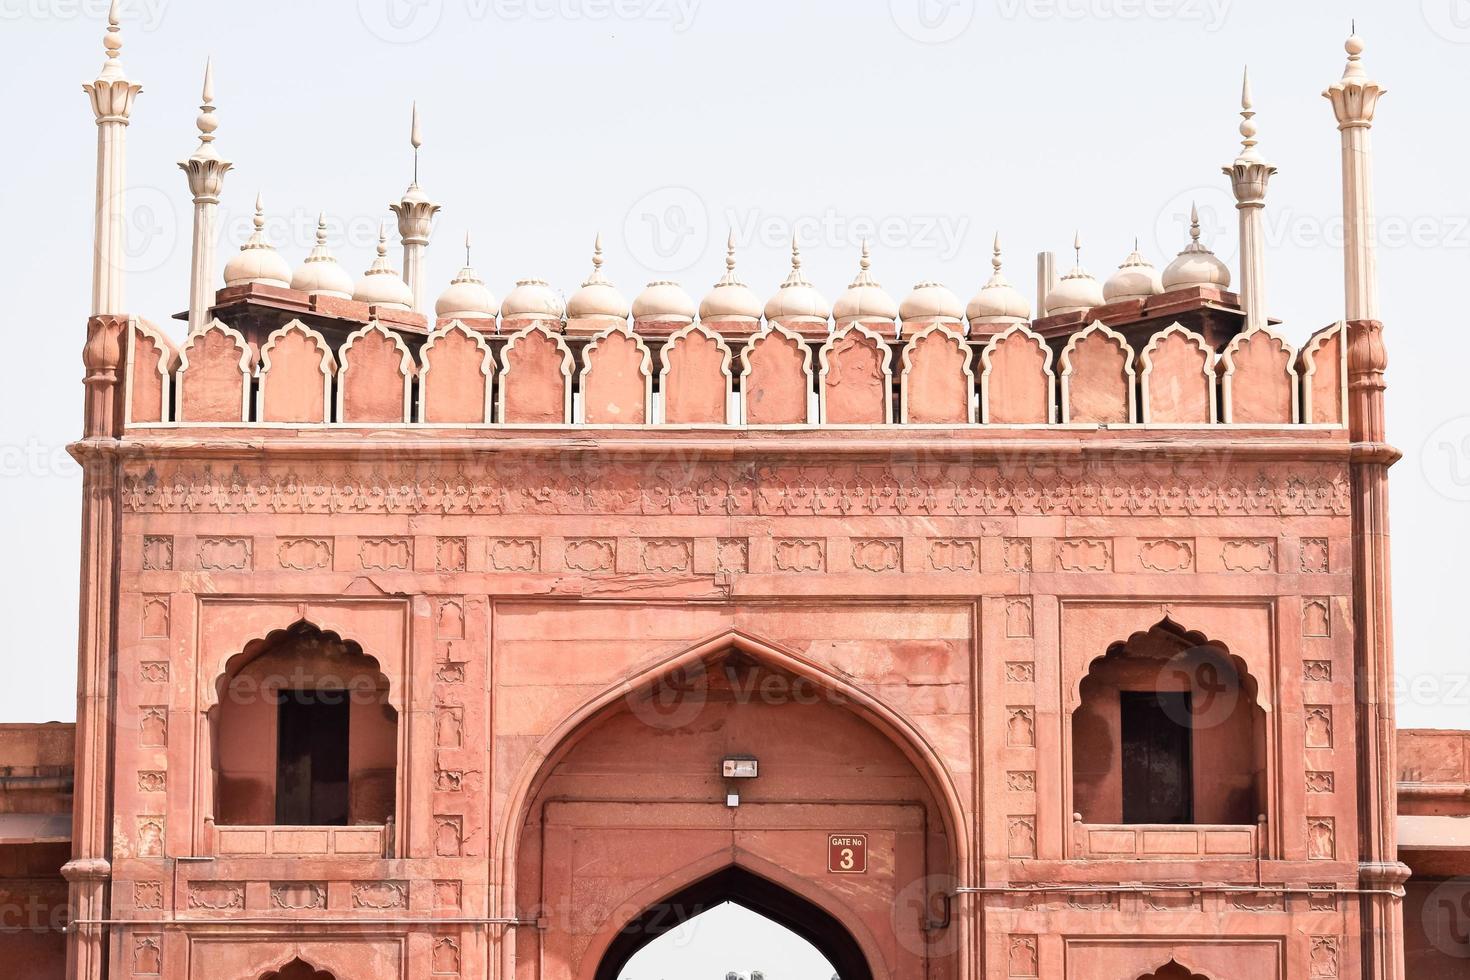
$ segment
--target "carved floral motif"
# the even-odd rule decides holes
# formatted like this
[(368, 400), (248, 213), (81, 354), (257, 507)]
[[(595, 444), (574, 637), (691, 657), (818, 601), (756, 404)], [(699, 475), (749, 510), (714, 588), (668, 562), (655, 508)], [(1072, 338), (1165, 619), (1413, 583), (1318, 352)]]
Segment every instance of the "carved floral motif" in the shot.
[(937, 538), (930, 541), (930, 563), (932, 568), (938, 571), (957, 572), (971, 572), (979, 569), (979, 549), (977, 541), (969, 539)]
[(814, 539), (783, 538), (776, 540), (774, 552), (774, 563), (777, 570), (785, 572), (817, 572), (825, 569), (825, 542)]
[(876, 573), (900, 570), (901, 564), (901, 543), (898, 539), (884, 538), (859, 538), (852, 541), (852, 562), (855, 569)]
[(514, 463), (508, 461), (449, 469), (409, 462), (365, 471), (324, 465), (308, 469), (269, 465), (260, 468), (188, 463), (136, 464), (123, 475), (123, 508), (137, 513), (412, 514), (725, 514), (1167, 516), (1237, 516), (1346, 515), (1349, 510), (1349, 483), (1345, 465), (1329, 463), (1234, 469), (1203, 478), (1185, 463), (1145, 462), (1126, 467), (1096, 467), (1086, 463), (1034, 470), (1025, 465), (977, 465), (972, 462), (896, 465), (859, 463), (799, 464), (714, 461), (651, 469), (644, 464), (591, 457), (576, 462)]

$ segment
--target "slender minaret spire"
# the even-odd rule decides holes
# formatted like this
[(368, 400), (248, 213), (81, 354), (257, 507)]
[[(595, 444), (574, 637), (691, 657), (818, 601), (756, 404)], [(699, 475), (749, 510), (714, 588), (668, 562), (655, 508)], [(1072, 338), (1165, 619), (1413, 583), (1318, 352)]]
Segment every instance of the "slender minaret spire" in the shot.
[(1242, 137), (1242, 149), (1234, 163), (1221, 169), (1230, 177), (1239, 215), (1240, 265), (1240, 295), (1245, 308), (1247, 329), (1267, 325), (1264, 285), (1264, 229), (1263, 210), (1268, 180), (1278, 169), (1264, 161), (1257, 148), (1255, 116), (1247, 70), (1243, 77), (1239, 131)]
[(1345, 44), (1348, 60), (1342, 78), (1325, 89), (1339, 126), (1342, 156), (1349, 433), (1353, 444), (1350, 512), (1352, 516), (1353, 630), (1358, 783), (1358, 884), (1364, 895), (1360, 930), (1362, 975), (1387, 980), (1403, 980), (1406, 974), (1402, 889), (1411, 872), (1400, 860), (1397, 839), (1397, 759), (1394, 650), (1392, 615), (1388, 468), (1399, 455), (1387, 442), (1384, 399), (1387, 356), (1377, 305), (1371, 167), (1370, 130), (1382, 87), (1368, 76), (1361, 61), (1364, 44), (1354, 31)]
[(113, 0), (108, 15), (109, 24), (104, 40), (106, 59), (97, 79), (82, 86), (89, 96), (98, 128), (96, 205), (94, 235), (93, 293), (91, 311), (94, 315), (125, 312), (124, 283), (125, 241), (124, 189), (126, 146), (126, 132), (134, 100), (143, 87), (127, 78), (119, 58), (122, 45), (119, 22), (119, 0)]
[(441, 208), (431, 201), (419, 186), (418, 175), (419, 150), (423, 143), (418, 111), (415, 101), (412, 106), (410, 141), (414, 155), (413, 178), (401, 201), (390, 205), (390, 209), (397, 215), (399, 232), (403, 249), (403, 276), (413, 293), (413, 311), (426, 313), (427, 282), (424, 272), (424, 252), (430, 238), (433, 217)]
[(216, 216), (224, 175), (231, 169), (232, 163), (219, 157), (213, 146), (214, 132), (218, 124), (215, 115), (213, 88), (212, 59), (207, 59), (203, 82), (201, 111), (196, 121), (200, 142), (194, 154), (178, 164), (186, 174), (194, 205), (189, 309), (188, 320), (190, 333), (207, 327), (213, 292), (212, 286), (215, 266), (216, 236), (215, 232)]
[(1344, 44), (1348, 58), (1342, 78), (1329, 86), (1322, 94), (1332, 102), (1341, 138), (1344, 230), (1346, 318), (1350, 320), (1375, 320), (1379, 318), (1378, 310), (1370, 132), (1378, 100), (1385, 90), (1367, 75), (1361, 60), (1364, 43), (1355, 31)]

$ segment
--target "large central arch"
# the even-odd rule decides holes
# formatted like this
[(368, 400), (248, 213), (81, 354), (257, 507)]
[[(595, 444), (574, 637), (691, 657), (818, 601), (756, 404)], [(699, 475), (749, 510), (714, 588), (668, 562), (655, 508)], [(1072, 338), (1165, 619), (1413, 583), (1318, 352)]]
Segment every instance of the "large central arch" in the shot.
[[(722, 899), (744, 905), (811, 939), (849, 977), (891, 974), (895, 957), (937, 966), (927, 975), (963, 977), (960, 951), (968, 947), (968, 920), (950, 909), (956, 887), (968, 884), (970, 870), (962, 855), (972, 854), (957, 788), (934, 746), (911, 720), (814, 660), (732, 629), (647, 664), (587, 701), (539, 741), (520, 770), (503, 817), (498, 915), (525, 919), (572, 907), (582, 917), (575, 942), (548, 930), (511, 930), (502, 946), (503, 975), (538, 980), (602, 980), (651, 938), (641, 926), (649, 908)], [(702, 789), (687, 752), (704, 752), (696, 766), (719, 765), (718, 746), (737, 750), (752, 729), (787, 732), (760, 754), (795, 753), (786, 759), (766, 759), (748, 804), (726, 811), (717, 774)], [(690, 684), (716, 687), (747, 672), (800, 684), (821, 695), (802, 707), (731, 702), (727, 691), (711, 693), (711, 708), (688, 718), (677, 701)], [(866, 828), (851, 813), (875, 813), (874, 869), (860, 882), (829, 874), (826, 866), (790, 869), (792, 847), (800, 861), (814, 860), (819, 828), (836, 834)], [(572, 865), (585, 877), (598, 875), (599, 852), (549, 855), (557, 848), (587, 847), (590, 835), (666, 831), (643, 839), (665, 859), (640, 880), (636, 855), (610, 879), (572, 895)], [(888, 775), (862, 784), (862, 799), (842, 797), (840, 773), (806, 794), (793, 772), (820, 772), (823, 764)], [(644, 759), (653, 767), (671, 748), (683, 765), (681, 789), (629, 767)], [(614, 744), (619, 773), (595, 778)], [(665, 713), (654, 725), (636, 716), (651, 704)], [(665, 853), (695, 839), (685, 863)], [(680, 798), (692, 784), (705, 798)], [(830, 737), (792, 737), (791, 732), (830, 733)], [(717, 740), (735, 729), (745, 734), (727, 743)], [(588, 894), (612, 905), (593, 909)]]

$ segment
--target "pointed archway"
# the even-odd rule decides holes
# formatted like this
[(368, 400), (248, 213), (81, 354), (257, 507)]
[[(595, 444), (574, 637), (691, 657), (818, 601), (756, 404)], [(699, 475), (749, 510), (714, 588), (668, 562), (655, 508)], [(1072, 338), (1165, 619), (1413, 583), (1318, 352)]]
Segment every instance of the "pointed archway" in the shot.
[(617, 980), (632, 957), (655, 940), (693, 918), (725, 903), (734, 903), (777, 923), (816, 947), (843, 980), (873, 980), (873, 972), (859, 943), (843, 923), (820, 907), (776, 883), (738, 866), (730, 866), (703, 878), (647, 907), (630, 921), (618, 933), (603, 955), (592, 980)]
[[(968, 942), (964, 917), (953, 915), (956, 887), (966, 884), (966, 828), (953, 779), (920, 727), (877, 697), (803, 655), (731, 630), (651, 662), (590, 699), (541, 739), (518, 777), (507, 819), (500, 914), (542, 922), (542, 929), (513, 931), (501, 951), (506, 972), (533, 964), (527, 977), (596, 980), (623, 965), (650, 937), (623, 938), (651, 907), (666, 911), (671, 898), (734, 901), (802, 935), (814, 935), (851, 976), (925, 975), (939, 980), (959, 976), (958, 953)], [(870, 849), (870, 866), (853, 874), (831, 865), (831, 840), (846, 835), (864, 835)], [(724, 763), (743, 758), (759, 763), (749, 779), (725, 776)]]

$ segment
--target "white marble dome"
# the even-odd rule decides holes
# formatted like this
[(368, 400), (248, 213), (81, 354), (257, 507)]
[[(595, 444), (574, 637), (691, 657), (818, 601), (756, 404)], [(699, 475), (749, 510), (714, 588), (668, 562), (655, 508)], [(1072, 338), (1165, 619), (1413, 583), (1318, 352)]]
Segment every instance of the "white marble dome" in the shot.
[(1135, 248), (1105, 283), (1103, 289), (1104, 299), (1110, 303), (1128, 300), (1147, 299), (1164, 291), (1159, 271), (1143, 257), (1135, 242)]

